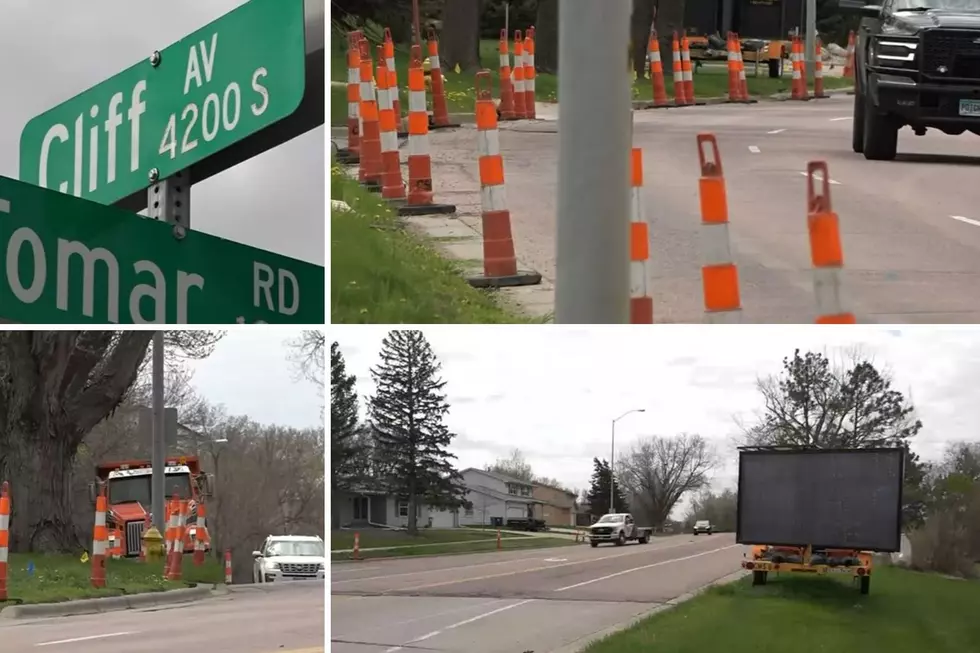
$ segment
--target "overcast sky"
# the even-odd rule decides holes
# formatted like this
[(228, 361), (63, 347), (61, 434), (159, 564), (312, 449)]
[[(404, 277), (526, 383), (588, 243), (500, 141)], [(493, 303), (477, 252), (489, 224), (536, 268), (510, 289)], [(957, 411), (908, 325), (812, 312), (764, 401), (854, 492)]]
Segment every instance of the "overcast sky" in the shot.
[[(671, 435), (685, 431), (703, 435), (717, 444), (724, 463), (715, 476), (715, 487), (734, 486), (736, 454), (730, 439), (741, 432), (734, 419), (750, 422), (761, 405), (755, 379), (781, 370), (781, 361), (797, 347), (839, 355), (858, 344), (895, 377), (895, 389), (911, 394), (924, 426), (912, 447), (925, 458), (940, 458), (946, 442), (979, 439), (976, 416), (980, 397), (980, 328), (962, 328), (797, 327), (660, 325), (654, 328), (474, 327), (428, 327), (423, 330), (443, 364), (443, 374), (451, 408), (447, 423), (458, 436), (450, 450), (459, 457), (458, 467), (483, 466), (519, 447), (537, 475), (553, 477), (573, 488), (588, 488), (593, 456), (610, 457), (610, 421), (630, 409), (645, 408), (647, 412), (629, 415), (616, 424), (617, 450), (646, 435)], [(327, 339), (339, 342), (350, 372), (356, 374), (361, 395), (374, 393), (369, 371), (378, 361), (378, 350), (387, 328), (330, 326)]]
[(303, 428), (309, 427), (324, 428), (320, 407), (324, 405), (320, 390), (312, 382), (299, 378), (288, 358), (291, 351), (284, 342), (297, 338), (300, 330), (270, 326), (260, 329), (231, 330), (217, 345), (211, 357), (198, 361), (187, 361), (186, 365), (193, 371), (192, 385), (201, 395), (214, 404), (224, 404), (230, 415), (247, 415), (256, 422)]
[[(242, 4), (244, 0), (84, 0), (2, 0), (0, 11), (0, 175), (17, 179), (19, 170), (19, 142), (22, 129), (30, 119), (123, 70)], [(191, 228), (324, 266), (325, 221), (324, 214), (324, 133), (323, 126), (193, 187)]]

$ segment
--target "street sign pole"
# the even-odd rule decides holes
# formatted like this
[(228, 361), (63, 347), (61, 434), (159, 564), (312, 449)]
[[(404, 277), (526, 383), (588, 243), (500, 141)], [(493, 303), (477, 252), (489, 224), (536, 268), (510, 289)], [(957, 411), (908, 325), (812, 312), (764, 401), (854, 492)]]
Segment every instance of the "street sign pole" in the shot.
[(153, 419), (151, 457), (152, 472), (151, 481), (151, 508), (154, 526), (162, 533), (165, 526), (164, 522), (165, 464), (166, 453), (165, 448), (164, 383), (164, 336), (163, 331), (156, 331), (153, 336), (152, 345), (152, 401)]
[(625, 45), (629, 42), (632, 0), (562, 0), (559, 21), (559, 95), (562, 99), (558, 124), (559, 140), (556, 301), (555, 323), (599, 324), (628, 323), (629, 289), (629, 202), (632, 117), (630, 76)]
[(147, 190), (147, 197), (148, 217), (165, 222), (173, 226), (173, 236), (179, 239), (183, 238), (190, 227), (190, 198), (191, 182), (189, 170), (183, 170), (166, 179), (157, 181)]

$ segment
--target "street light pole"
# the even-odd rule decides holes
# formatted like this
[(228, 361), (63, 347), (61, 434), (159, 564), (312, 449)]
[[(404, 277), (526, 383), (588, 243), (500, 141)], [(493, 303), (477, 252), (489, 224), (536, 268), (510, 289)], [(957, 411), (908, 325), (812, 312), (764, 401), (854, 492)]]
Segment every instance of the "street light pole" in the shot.
[(608, 513), (615, 513), (615, 500), (614, 487), (615, 483), (614, 470), (615, 440), (615, 428), (618, 421), (633, 413), (641, 413), (646, 411), (642, 408), (640, 409), (633, 409), (624, 413), (611, 421), (611, 444), (610, 467), (610, 504)]

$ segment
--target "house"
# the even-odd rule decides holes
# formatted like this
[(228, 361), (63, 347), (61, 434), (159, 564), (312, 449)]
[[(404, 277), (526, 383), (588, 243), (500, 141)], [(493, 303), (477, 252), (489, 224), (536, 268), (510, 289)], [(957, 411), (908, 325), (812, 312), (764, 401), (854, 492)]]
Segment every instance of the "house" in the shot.
[(461, 472), (464, 484), (468, 491), (466, 499), (472, 503), (471, 508), (459, 510), (458, 525), (503, 525), (509, 519), (543, 519), (542, 501), (534, 497), (534, 488), (532, 483), (494, 472), (473, 468), (467, 468)]
[[(331, 493), (331, 529), (355, 527), (389, 527), (404, 528), (408, 526), (409, 504), (407, 497), (396, 496), (381, 486), (364, 485), (350, 490), (337, 490)], [(459, 526), (457, 513), (419, 504), (417, 508), (417, 523), (420, 528), (453, 528)]]
[(540, 483), (534, 483), (532, 496), (543, 503), (543, 519), (548, 527), (571, 527), (576, 525), (576, 493), (557, 487)]

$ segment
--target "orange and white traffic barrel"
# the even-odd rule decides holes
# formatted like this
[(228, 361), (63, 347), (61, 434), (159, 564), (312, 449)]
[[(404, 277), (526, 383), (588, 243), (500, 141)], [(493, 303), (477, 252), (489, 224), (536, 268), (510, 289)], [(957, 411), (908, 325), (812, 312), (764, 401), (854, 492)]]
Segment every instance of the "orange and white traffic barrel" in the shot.
[(643, 181), (642, 148), (633, 148), (631, 152), (630, 237), (630, 308), (629, 312), (631, 324), (653, 324), (653, 302), (648, 285), (650, 272), (649, 267), (650, 252), (649, 241), (649, 225), (646, 219), (643, 204)]
[(104, 588), (106, 584), (106, 557), (108, 546), (108, 535), (106, 523), (107, 509), (106, 485), (101, 485), (96, 504), (91, 562), (91, 569), (90, 580), (93, 588)]
[(432, 103), (432, 129), (459, 127), (459, 123), (452, 123), (449, 118), (447, 100), (445, 94), (445, 87), (442, 72), (437, 39), (434, 30), (429, 28), (427, 45), (433, 98)]
[(701, 218), (702, 279), (705, 316), (708, 322), (719, 323), (734, 323), (741, 321), (741, 310), (738, 274), (731, 252), (726, 188), (720, 154), (715, 136), (711, 134), (698, 134), (697, 141), (700, 170), (699, 189)]
[(696, 104), (693, 77), (693, 70), (690, 55), (689, 41), (686, 34), (682, 34), (681, 39), (681, 65), (683, 77), (683, 84), (686, 104), (691, 105)]
[(512, 70), (513, 76), (514, 102), (514, 115), (516, 119), (523, 119), (529, 117), (525, 103), (526, 98), (525, 75), (525, 70), (523, 62), (523, 56), (524, 48), (522, 34), (522, 30), (515, 30), (514, 35), (514, 41), (513, 66)]
[(648, 53), (649, 65), (652, 87), (653, 107), (665, 107), (669, 106), (669, 100), (666, 93), (664, 74), (658, 35), (656, 30), (651, 30), (648, 45)]
[(363, 39), (360, 43), (360, 101), (361, 137), (359, 177), (360, 183), (373, 190), (380, 190), (380, 186), (382, 167), (380, 133), (379, 114), (372, 64), (368, 42)]
[(389, 90), (396, 123), (396, 132), (401, 133), (402, 117), (396, 66), (394, 55), (394, 45), (390, 29), (386, 27), (384, 31), (383, 54), (387, 72), (387, 86)]
[(359, 45), (362, 35), (359, 31), (348, 32), (348, 54), (347, 101), (348, 105), (347, 118), (348, 146), (338, 153), (338, 158), (341, 163), (353, 164), (358, 162), (360, 147), (360, 60)]
[(685, 90), (685, 77), (683, 69), (680, 40), (677, 32), (673, 32), (672, 47), (672, 75), (674, 102), (675, 106), (685, 106), (688, 104)]
[(535, 96), (535, 81), (536, 77), (535, 56), (534, 27), (530, 27), (525, 37), (524, 44), (524, 62), (523, 60), (525, 97), (524, 105), (527, 119), (536, 119)]
[(384, 59), (379, 57), (376, 77), (378, 86), (379, 124), (381, 147), (382, 168), (381, 173), (381, 194), (384, 199), (396, 201), (404, 201), (406, 197), (401, 171), (400, 154), (398, 143), (398, 126), (392, 98), (394, 90), (389, 87), (390, 76)]
[(517, 118), (514, 111), (514, 90), (510, 62), (509, 44), (507, 32), (502, 28), (500, 32), (499, 50), (500, 104), (499, 102), (500, 120), (513, 120)]
[(823, 49), (821, 39), (817, 37), (815, 45), (814, 87), (813, 98), (821, 99), (829, 97), (824, 91), (823, 70)]

